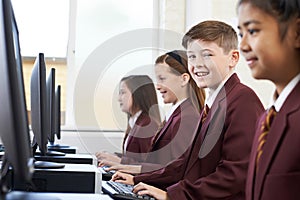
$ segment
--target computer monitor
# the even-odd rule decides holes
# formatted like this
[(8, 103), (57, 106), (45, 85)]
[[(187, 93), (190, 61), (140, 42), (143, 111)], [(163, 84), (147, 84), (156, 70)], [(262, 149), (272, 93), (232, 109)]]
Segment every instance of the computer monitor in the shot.
[[(48, 94), (51, 94), (50, 98), (52, 101), (52, 103), (50, 103), (52, 108), (54, 107), (54, 109), (51, 109), (51, 116), (55, 116), (50, 118), (55, 121), (51, 123), (51, 129), (49, 139), (48, 150), (61, 152), (71, 154), (75, 154), (77, 149), (68, 145), (59, 143), (55, 143), (56, 140), (60, 140), (61, 138), (61, 86), (57, 84), (54, 95), (53, 94), (53, 90), (48, 91)], [(56, 71), (52, 69), (48, 77), (47, 86), (48, 86), (49, 82), (52, 86), (56, 85), (53, 82), (55, 76), (52, 74)], [(53, 102), (53, 96), (55, 96), (54, 99), (54, 104)], [(49, 90), (49, 88), (53, 88), (55, 87), (47, 87)]]
[(14, 176), (20, 181), (30, 183), (33, 171), (33, 159), (31, 155), (30, 140), (28, 123), (26, 103), (24, 91), (23, 73), (22, 66), (22, 61), (20, 53), (19, 38), (18, 30), (14, 15), (13, 9), (10, 0), (0, 0), (0, 79), (0, 97), (1, 101), (0, 118), (0, 134), (5, 150), (4, 156), (1, 169), (1, 191), (5, 186), (5, 181), (9, 167), (10, 165), (12, 167)]
[(32, 144), (33, 150), (34, 155), (38, 146), (42, 155), (46, 155), (47, 152), (48, 134), (50, 131), (50, 117), (47, 106), (47, 102), (46, 81), (46, 69), (44, 57), (44, 53), (40, 53), (36, 58), (33, 68), (31, 76), (31, 83), (30, 87), (31, 99), (31, 126), (34, 136)]
[(55, 88), (56, 83), (55, 82), (55, 75), (56, 71), (53, 67), (48, 75), (47, 82), (47, 92), (48, 108), (50, 116), (50, 130), (48, 136), (49, 143), (48, 148), (49, 149), (56, 151), (58, 151), (62, 148), (67, 148), (70, 146), (66, 145), (55, 144), (55, 138), (60, 139), (61, 139), (60, 129), (61, 113), (61, 86), (59, 85)]
[(55, 128), (55, 116), (56, 109), (55, 100), (55, 69), (53, 68), (52, 67), (48, 76), (46, 84), (47, 88), (47, 98), (48, 104), (47, 102), (48, 110), (49, 118), (49, 122), (50, 126), (49, 127), (48, 138), (50, 145), (53, 145), (55, 138), (55, 132), (54, 134)]
[(59, 84), (56, 88), (55, 93), (55, 107), (56, 105), (55, 114), (55, 118), (54, 129), (54, 133), (59, 141), (61, 138), (61, 87)]
[(59, 84), (56, 88), (55, 93), (55, 107), (56, 105), (55, 113), (55, 118), (54, 129), (54, 133), (59, 141), (61, 138), (61, 87)]
[[(36, 58), (33, 68), (31, 76), (31, 83), (30, 87), (31, 97), (31, 126), (34, 137), (33, 138), (32, 144), (33, 156), (36, 152), (38, 146), (40, 151), (41, 156), (64, 156), (65, 154), (60, 152), (48, 151), (48, 135), (50, 132), (50, 116), (49, 107), (50, 100), (48, 99), (49, 95), (47, 95), (46, 78), (46, 67), (44, 55), (43, 53), (39, 53), (39, 54)], [(61, 168), (65, 165), (58, 163), (50, 162), (41, 162), (35, 162), (35, 168)]]

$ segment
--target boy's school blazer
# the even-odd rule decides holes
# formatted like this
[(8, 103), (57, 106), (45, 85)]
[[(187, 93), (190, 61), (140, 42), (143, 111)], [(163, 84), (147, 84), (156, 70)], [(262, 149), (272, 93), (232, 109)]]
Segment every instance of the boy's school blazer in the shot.
[(260, 101), (256, 95), (251, 89), (240, 83), (236, 74), (233, 74), (227, 81), (217, 96), (208, 114), (204, 124), (200, 124), (195, 139), (188, 156), (180, 157), (186, 162), (180, 161), (176, 161), (172, 163), (165, 168), (152, 173), (148, 178), (149, 181), (141, 180), (147, 183), (157, 185), (162, 188), (166, 188), (168, 195), (171, 199), (245, 199), (245, 186), (249, 157), (256, 124), (258, 118), (263, 111), (263, 107)]

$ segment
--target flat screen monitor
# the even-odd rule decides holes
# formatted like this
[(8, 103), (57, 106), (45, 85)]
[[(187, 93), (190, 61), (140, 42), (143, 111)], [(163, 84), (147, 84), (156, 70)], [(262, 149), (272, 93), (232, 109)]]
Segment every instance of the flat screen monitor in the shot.
[(12, 167), (14, 176), (19, 180), (25, 182), (30, 182), (33, 171), (33, 159), (31, 154), (29, 130), (28, 123), (26, 103), (24, 91), (23, 73), (22, 66), (22, 61), (20, 53), (19, 38), (18, 30), (14, 15), (13, 9), (10, 0), (0, 0), (0, 79), (0, 97), (1, 101), (0, 118), (0, 133), (1, 139), (5, 148), (5, 152), (1, 169), (1, 190), (5, 184), (5, 179), (9, 166)]
[(33, 68), (31, 76), (30, 95), (31, 93), (31, 126), (34, 136), (32, 144), (33, 150), (34, 155), (38, 146), (42, 155), (46, 155), (47, 152), (48, 134), (50, 131), (50, 117), (47, 106), (46, 80), (46, 69), (44, 57), (44, 53), (40, 53), (36, 58)]
[(50, 145), (52, 145), (54, 144), (55, 136), (55, 132), (54, 134), (55, 128), (55, 114), (56, 110), (55, 99), (55, 69), (53, 68), (52, 67), (48, 76), (46, 85), (47, 87), (47, 98), (48, 102), (47, 104), (48, 108), (49, 120), (50, 128), (49, 126), (48, 138)]
[[(49, 139), (49, 143), (48, 148), (50, 150), (62, 152), (65, 152), (61, 150), (63, 149), (70, 148), (70, 146), (65, 144), (63, 144), (55, 143), (56, 140), (60, 140), (61, 138), (61, 86), (59, 85), (57, 85), (55, 89), (55, 91), (53, 90), (49, 91), (48, 94), (51, 94), (50, 100), (52, 100), (52, 103), (50, 103), (52, 108), (50, 112), (52, 117), (50, 118), (52, 119), (51, 128)], [(50, 73), (48, 80), (49, 80), (51, 74)], [(53, 72), (52, 69), (51, 72)]]
[(47, 97), (48, 103), (47, 103), (50, 122), (50, 130), (48, 136), (49, 143), (48, 146), (48, 150), (57, 151), (58, 151), (62, 148), (68, 148), (69, 146), (67, 145), (55, 144), (55, 140), (57, 139), (61, 139), (61, 135), (60, 131), (61, 131), (60, 127), (61, 115), (61, 87), (59, 84), (56, 88), (55, 77), (56, 70), (52, 67), (51, 69), (47, 79)]
[[(49, 107), (50, 100), (48, 99), (49, 95), (47, 95), (46, 78), (46, 67), (44, 55), (43, 53), (39, 53), (39, 54), (36, 58), (33, 68), (31, 76), (31, 83), (30, 87), (31, 99), (31, 124), (33, 135), (34, 135), (32, 143), (33, 155), (35, 155), (38, 146), (41, 156), (64, 156), (65, 154), (60, 152), (48, 151), (48, 136), (50, 132), (50, 122), (51, 122), (50, 118), (51, 116), (49, 111)], [(35, 165), (36, 168), (61, 168), (65, 166), (62, 164), (51, 162), (36, 162)]]
[(59, 84), (56, 88), (55, 93), (55, 117), (54, 130), (54, 134), (55, 134), (57, 139), (60, 140), (61, 138), (61, 87)]
[(56, 136), (56, 138), (60, 140), (61, 138), (60, 128), (61, 116), (61, 87), (59, 84), (56, 88), (55, 93), (55, 118), (54, 129), (54, 133)]

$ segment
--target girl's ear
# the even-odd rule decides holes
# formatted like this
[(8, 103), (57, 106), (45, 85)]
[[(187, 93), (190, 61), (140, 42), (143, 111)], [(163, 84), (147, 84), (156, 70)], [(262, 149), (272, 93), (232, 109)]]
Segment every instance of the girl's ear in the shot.
[(232, 50), (230, 53), (230, 59), (229, 64), (230, 68), (234, 68), (237, 64), (239, 60), (239, 51), (237, 50)]
[(295, 44), (296, 48), (300, 48), (300, 19), (299, 16), (296, 20), (296, 39)]
[(190, 75), (188, 73), (184, 73), (180, 76), (182, 77), (181, 85), (182, 87), (188, 84), (188, 83), (190, 79)]

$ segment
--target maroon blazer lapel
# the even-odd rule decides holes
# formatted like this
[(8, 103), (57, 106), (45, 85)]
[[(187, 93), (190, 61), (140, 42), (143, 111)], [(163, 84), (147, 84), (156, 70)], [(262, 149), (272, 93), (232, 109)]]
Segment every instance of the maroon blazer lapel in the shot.
[[(247, 183), (246, 192), (248, 197), (249, 195), (249, 199), (253, 199), (253, 190), (254, 180), (255, 173), (256, 159), (258, 144), (258, 140), (260, 133), (260, 129), (256, 128), (256, 131), (252, 146), (250, 158), (249, 163), (247, 179)], [(265, 118), (267, 114), (267, 112), (264, 112), (260, 118), (258, 122), (256, 127), (259, 127)]]
[(153, 143), (151, 150), (152, 150), (155, 145), (165, 133), (168, 129), (168, 128), (172, 123), (174, 117), (180, 115), (183, 109), (184, 110), (188, 104), (191, 104), (189, 99), (188, 99), (183, 102), (182, 103), (182, 104), (177, 107), (168, 120), (164, 126), (159, 132), (157, 138), (156, 136), (156, 140)]
[[(189, 171), (198, 160), (206, 156), (209, 151), (214, 147), (214, 142), (216, 142), (221, 134), (226, 116), (226, 95), (228, 95), (234, 86), (240, 82), (236, 74), (233, 74), (227, 81), (224, 86), (220, 91), (208, 113), (207, 117), (205, 121), (201, 126), (198, 131), (199, 132), (196, 137), (196, 141), (191, 154), (189, 163), (187, 167), (186, 173), (190, 172)], [(225, 103), (225, 110), (221, 109), (221, 105)], [(202, 113), (201, 116), (202, 118)]]
[(298, 109), (299, 109), (299, 104), (297, 104), (293, 103), (299, 101), (299, 94), (300, 81), (295, 88), (293, 90), (279, 112), (276, 116), (274, 120), (268, 135), (267, 141), (265, 144), (264, 148), (263, 153), (260, 159), (261, 161), (259, 164), (259, 169), (256, 175), (255, 182), (255, 188), (254, 188), (256, 192), (254, 194), (254, 199), (259, 199), (262, 191), (264, 181), (266, 177), (267, 172), (272, 162), (272, 159), (275, 155), (275, 153), (277, 149), (280, 145), (278, 145), (284, 136), (286, 132), (284, 131), (287, 125), (287, 121), (288, 115)]

